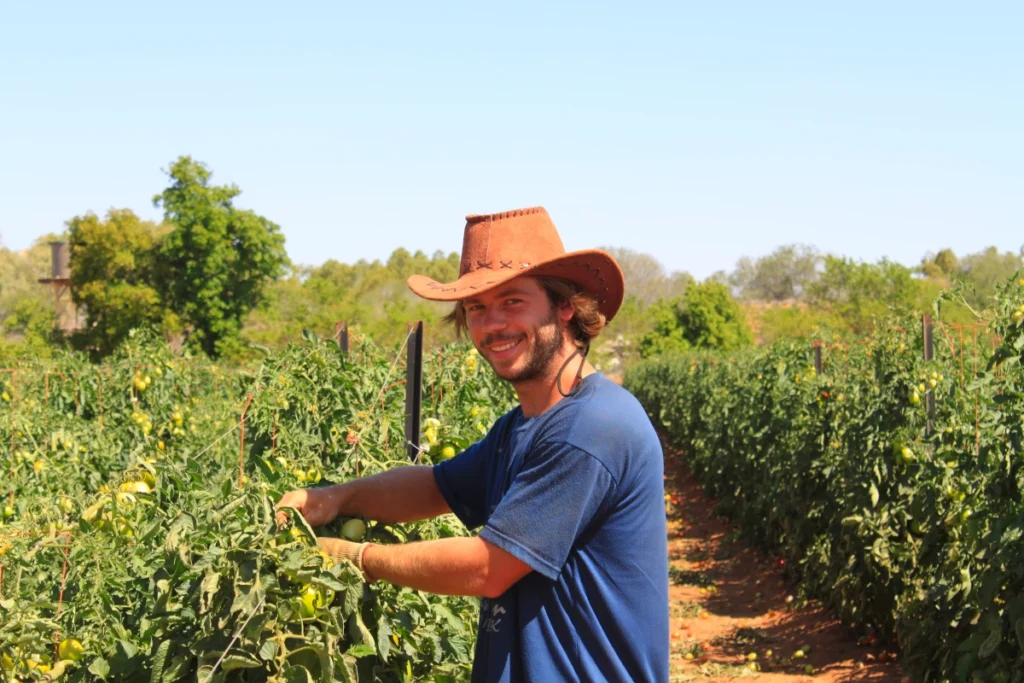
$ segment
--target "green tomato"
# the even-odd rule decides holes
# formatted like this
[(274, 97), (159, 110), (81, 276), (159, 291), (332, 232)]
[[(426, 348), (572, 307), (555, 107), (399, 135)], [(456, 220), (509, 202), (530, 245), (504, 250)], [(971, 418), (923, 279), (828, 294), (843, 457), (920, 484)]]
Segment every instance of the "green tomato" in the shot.
[(350, 541), (357, 542), (362, 541), (365, 536), (366, 530), (366, 524), (360, 519), (354, 518), (345, 522), (342, 527), (341, 532), (343, 537)]
[(446, 460), (453, 458), (456, 454), (454, 447), (447, 445), (441, 449), (441, 459)]
[(316, 586), (308, 586), (306, 590), (311, 590), (315, 592), (315, 599), (314, 604), (317, 609), (323, 609), (329, 606), (333, 601), (335, 596), (334, 591)]
[(322, 608), (325, 604), (323, 595), (315, 586), (307, 585), (303, 590), (297, 601), (297, 613), (301, 618), (306, 619), (313, 617), (318, 606)]
[(61, 660), (79, 661), (84, 653), (84, 648), (80, 641), (76, 639), (65, 639), (59, 644), (58, 653)]
[(3, 517), (8, 519), (14, 516), (16, 510), (12, 506), (8, 505), (3, 508)]

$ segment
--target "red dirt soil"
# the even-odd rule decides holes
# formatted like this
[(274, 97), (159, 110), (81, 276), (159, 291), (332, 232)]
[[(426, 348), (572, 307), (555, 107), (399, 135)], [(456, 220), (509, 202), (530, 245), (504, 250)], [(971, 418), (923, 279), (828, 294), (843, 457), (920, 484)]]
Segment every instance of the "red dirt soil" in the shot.
[[(669, 532), (671, 632), (671, 681), (726, 681), (745, 676), (772, 683), (899, 683), (903, 677), (896, 650), (878, 644), (858, 645), (856, 635), (815, 603), (802, 604), (796, 599), (786, 602), (792, 590), (784, 580), (782, 561), (756, 552), (735, 539), (727, 521), (716, 516), (713, 502), (704, 497), (697, 482), (689, 475), (682, 457), (666, 446), (666, 485)], [(750, 653), (757, 656), (752, 671)]]

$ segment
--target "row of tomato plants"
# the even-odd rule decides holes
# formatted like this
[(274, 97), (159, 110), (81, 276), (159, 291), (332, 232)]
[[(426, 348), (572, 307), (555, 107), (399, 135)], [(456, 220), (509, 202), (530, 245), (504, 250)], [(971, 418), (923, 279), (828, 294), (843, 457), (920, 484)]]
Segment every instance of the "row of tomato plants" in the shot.
[[(814, 369), (810, 344), (783, 342), (732, 355), (706, 354), (654, 359), (635, 367), (624, 380), (680, 453), (704, 488), (750, 541), (783, 558), (806, 595), (821, 599), (868, 640), (882, 638), (899, 645), (905, 667), (914, 681), (1024, 681), (1024, 401), (1021, 353), (1024, 348), (1024, 279), (1001, 289), (985, 338), (995, 340), (973, 361), (977, 346), (964, 350), (957, 337), (938, 332), (934, 358), (925, 362), (920, 320), (893, 317), (867, 339), (829, 348), (821, 375)], [(934, 414), (929, 416), (928, 399), (934, 398)]]
[[(201, 359), (182, 358), (157, 341), (140, 334), (99, 369), (73, 353), (5, 377), (6, 411), (0, 412), (0, 447), (9, 452), (0, 467), (8, 474), (0, 518), (0, 680), (277, 681), (465, 680), (471, 665), (477, 606), (474, 600), (429, 595), (384, 584), (366, 587), (348, 564), (335, 564), (316, 550), (316, 535), (341, 535), (344, 519), (317, 530), (293, 517), (291, 529), (279, 529), (272, 514), (275, 502), (291, 488), (340, 482), (407, 464), (402, 353), (365, 344), (344, 355), (333, 343), (311, 338), (276, 352), (249, 368), (223, 370)], [(512, 399), (507, 388), (483, 371), (475, 354), (463, 347), (447, 347), (426, 360), (424, 391), (425, 425), (416, 462), (427, 464), (449, 456), (480, 436)], [(467, 532), (451, 516), (416, 524), (388, 526), (370, 524), (366, 534), (379, 543), (438, 538)]]

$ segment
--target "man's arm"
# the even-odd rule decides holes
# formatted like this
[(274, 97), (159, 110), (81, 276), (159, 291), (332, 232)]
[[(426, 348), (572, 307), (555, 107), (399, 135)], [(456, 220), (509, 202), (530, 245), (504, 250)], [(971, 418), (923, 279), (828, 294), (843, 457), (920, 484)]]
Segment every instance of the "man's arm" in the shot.
[[(332, 486), (291, 491), (281, 498), (277, 507), (287, 506), (297, 508), (313, 527), (328, 523), (339, 516), (359, 516), (385, 523), (411, 522), (435, 517), (451, 511), (440, 491), (434, 478), (432, 465), (422, 466), (403, 466), (367, 477)], [(279, 520), (283, 520), (284, 514), (278, 513)]]
[(473, 596), (492, 598), (499, 596), (531, 571), (531, 567), (498, 547), (477, 537), (461, 537), (394, 545), (368, 545), (363, 552), (362, 561), (364, 570), (369, 577), (416, 589), (438, 594)]

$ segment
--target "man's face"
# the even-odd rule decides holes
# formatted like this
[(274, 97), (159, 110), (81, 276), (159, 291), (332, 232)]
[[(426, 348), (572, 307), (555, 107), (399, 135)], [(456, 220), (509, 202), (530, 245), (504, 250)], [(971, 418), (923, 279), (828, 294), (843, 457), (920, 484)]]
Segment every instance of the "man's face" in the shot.
[(547, 294), (533, 277), (520, 277), (479, 296), (463, 301), (469, 333), (474, 345), (501, 378), (514, 383), (532, 380), (550, 371), (549, 367), (563, 344), (563, 326), (572, 317), (572, 309), (558, 310), (551, 303)]

